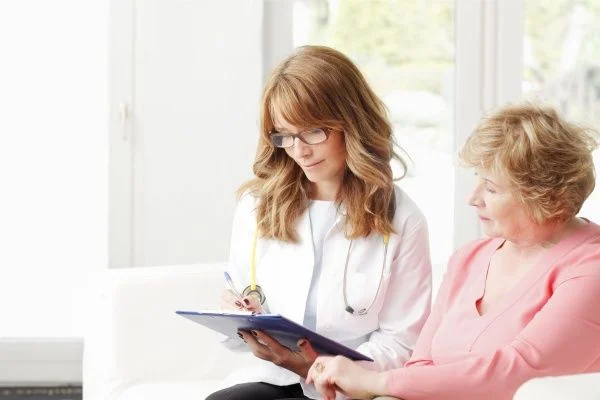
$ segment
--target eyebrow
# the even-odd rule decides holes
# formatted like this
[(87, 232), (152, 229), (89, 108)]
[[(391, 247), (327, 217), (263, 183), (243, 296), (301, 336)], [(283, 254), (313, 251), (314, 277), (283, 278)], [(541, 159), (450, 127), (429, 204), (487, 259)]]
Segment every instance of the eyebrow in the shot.
[(497, 184), (497, 183), (493, 181), (488, 178), (484, 178), (485, 181), (490, 183), (494, 185), (495, 186), (500, 188), (501, 186)]
[(274, 133), (290, 134), (294, 134), (301, 133), (307, 130), (303, 129), (296, 133), (277, 127), (274, 126), (273, 128), (275, 132)]

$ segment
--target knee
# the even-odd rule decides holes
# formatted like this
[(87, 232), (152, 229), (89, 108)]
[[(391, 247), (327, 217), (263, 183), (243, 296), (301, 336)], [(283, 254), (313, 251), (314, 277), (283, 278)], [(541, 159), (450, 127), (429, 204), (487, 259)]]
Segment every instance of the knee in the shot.
[(222, 389), (215, 392), (209, 395), (205, 400), (245, 400), (253, 397), (252, 392), (248, 393), (244, 388), (245, 385), (234, 385), (234, 386)]
[(224, 400), (225, 398), (223, 395), (224, 390), (220, 390), (211, 394), (207, 397), (206, 396), (205, 400)]

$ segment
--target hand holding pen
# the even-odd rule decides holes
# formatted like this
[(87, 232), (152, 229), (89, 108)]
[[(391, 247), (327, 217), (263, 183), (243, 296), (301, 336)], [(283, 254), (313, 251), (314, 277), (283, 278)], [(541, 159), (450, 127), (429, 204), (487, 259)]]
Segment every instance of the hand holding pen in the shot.
[(227, 272), (224, 272), (225, 281), (227, 286), (221, 297), (221, 307), (223, 310), (250, 311), (256, 313), (263, 313), (263, 307), (255, 296), (244, 296), (236, 289), (230, 276)]

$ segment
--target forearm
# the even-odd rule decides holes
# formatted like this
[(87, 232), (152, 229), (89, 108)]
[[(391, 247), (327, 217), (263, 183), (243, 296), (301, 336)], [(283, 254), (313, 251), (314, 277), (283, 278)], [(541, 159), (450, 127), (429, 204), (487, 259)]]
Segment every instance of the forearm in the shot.
[(518, 340), (488, 355), (474, 356), (450, 363), (441, 365), (415, 366), (391, 371), (386, 392), (392, 395), (412, 400), (435, 398), (441, 400), (450, 400), (459, 399), (463, 400), (484, 398), (498, 400), (511, 399), (515, 391), (526, 381), (535, 377), (581, 373), (600, 356), (600, 350), (597, 337), (600, 331), (594, 328), (584, 333), (572, 320), (570, 324), (574, 331), (579, 331), (579, 339), (586, 346), (562, 343), (556, 351), (550, 352), (540, 343), (532, 344), (522, 340)]
[(491, 400), (508, 400), (520, 385), (531, 377), (535, 375), (534, 371), (522, 368), (527, 361), (514, 359), (509, 360), (496, 353), (487, 358), (481, 357), (475, 357), (454, 363), (439, 365), (414, 366), (390, 371), (385, 392), (390, 395), (411, 400), (424, 400), (432, 398), (443, 400), (477, 400), (484, 398)]
[(367, 384), (366, 390), (372, 395), (371, 397), (387, 396), (390, 395), (388, 388), (389, 386), (389, 380), (391, 375), (391, 371), (375, 372), (377, 371), (370, 371), (371, 375), (367, 380), (366, 386)]

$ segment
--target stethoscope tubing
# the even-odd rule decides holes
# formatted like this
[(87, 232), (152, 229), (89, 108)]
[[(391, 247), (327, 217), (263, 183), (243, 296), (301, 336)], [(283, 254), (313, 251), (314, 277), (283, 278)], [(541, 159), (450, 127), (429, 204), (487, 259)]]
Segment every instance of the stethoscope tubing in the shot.
[[(366, 315), (370, 310), (374, 304), (379, 294), (384, 275), (387, 258), (387, 253), (389, 241), (389, 235), (383, 235), (384, 248), (383, 261), (378, 284), (376, 292), (368, 306), (356, 312), (354, 308), (349, 305), (347, 297), (347, 271), (353, 240), (350, 240), (345, 261), (343, 279), (343, 288), (342, 288), (345, 310), (352, 315)], [(244, 289), (243, 294), (245, 295), (253, 294), (257, 296), (262, 304), (265, 302), (265, 296), (261, 288), (256, 283), (256, 265), (255, 260), (259, 229), (257, 224), (252, 242), (252, 248), (250, 264), (250, 285)]]
[(353, 241), (351, 239), (349, 244), (345, 263), (344, 267), (343, 282), (343, 296), (345, 308), (346, 311), (351, 314), (366, 315), (370, 310), (374, 304), (379, 294), (384, 274), (387, 258), (387, 253), (389, 240), (389, 236), (385, 234), (384, 239), (384, 246), (383, 263), (381, 269), (380, 276), (376, 292), (368, 306), (359, 310), (357, 313), (354, 308), (350, 306), (347, 297), (347, 269), (352, 245)]

